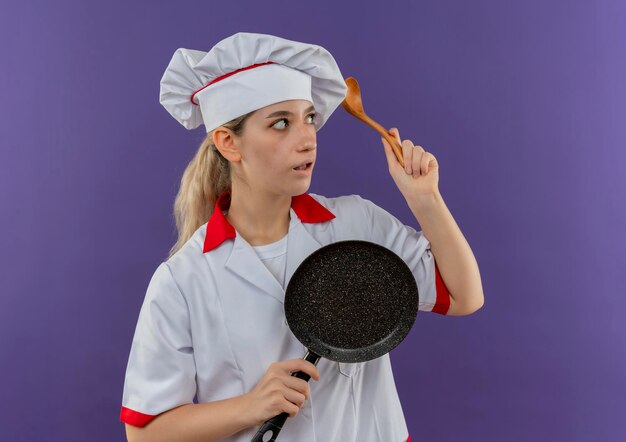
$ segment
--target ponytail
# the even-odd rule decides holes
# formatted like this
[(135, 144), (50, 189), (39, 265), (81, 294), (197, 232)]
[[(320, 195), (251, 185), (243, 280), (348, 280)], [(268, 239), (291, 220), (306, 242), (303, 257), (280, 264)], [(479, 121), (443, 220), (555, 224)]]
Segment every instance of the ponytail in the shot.
[[(212, 140), (213, 131), (210, 131), (202, 142), (196, 154), (187, 166), (182, 176), (179, 190), (174, 203), (174, 216), (178, 233), (178, 239), (169, 252), (168, 259), (172, 257), (191, 237), (195, 231), (209, 220), (213, 213), (217, 198), (225, 191), (231, 187), (231, 174), (230, 163), (220, 153)], [(244, 123), (253, 111), (222, 125), (240, 136), (244, 129)]]

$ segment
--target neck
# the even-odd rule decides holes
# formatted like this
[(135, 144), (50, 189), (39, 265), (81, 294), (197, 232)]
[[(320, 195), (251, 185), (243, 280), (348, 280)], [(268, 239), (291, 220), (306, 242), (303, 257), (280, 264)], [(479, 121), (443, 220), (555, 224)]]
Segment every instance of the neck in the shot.
[(290, 217), (291, 197), (260, 191), (253, 191), (249, 187), (239, 185), (233, 180), (231, 190), (231, 201), (226, 217), (229, 222), (245, 240), (253, 246), (264, 245), (277, 241), (284, 237), (288, 232)]

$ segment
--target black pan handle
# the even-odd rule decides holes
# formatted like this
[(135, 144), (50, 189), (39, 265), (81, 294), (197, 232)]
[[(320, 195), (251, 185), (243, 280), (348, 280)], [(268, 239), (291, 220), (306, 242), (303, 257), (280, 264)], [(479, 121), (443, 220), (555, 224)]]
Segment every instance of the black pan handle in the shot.
[[(260, 428), (253, 438), (251, 442), (273, 442), (275, 441), (285, 422), (289, 415), (288, 413), (284, 412), (266, 421)], [(303, 359), (316, 365), (321, 357), (321, 356), (308, 349)], [(310, 378), (310, 375), (302, 371), (298, 371), (291, 374), (291, 375), (304, 380), (308, 382)]]

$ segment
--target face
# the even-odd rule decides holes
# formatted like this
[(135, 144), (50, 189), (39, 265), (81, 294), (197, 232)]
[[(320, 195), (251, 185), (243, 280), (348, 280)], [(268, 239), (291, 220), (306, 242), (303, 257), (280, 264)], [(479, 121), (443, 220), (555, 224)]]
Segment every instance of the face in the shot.
[[(258, 109), (246, 120), (244, 130), (240, 138), (231, 133), (230, 139), (223, 138), (224, 155), (231, 163), (232, 179), (241, 179), (253, 188), (280, 195), (292, 196), (304, 193), (309, 189), (316, 156), (316, 130), (314, 124), (317, 116), (311, 102), (306, 100), (287, 100)], [(293, 168), (306, 163), (306, 169), (302, 171)]]

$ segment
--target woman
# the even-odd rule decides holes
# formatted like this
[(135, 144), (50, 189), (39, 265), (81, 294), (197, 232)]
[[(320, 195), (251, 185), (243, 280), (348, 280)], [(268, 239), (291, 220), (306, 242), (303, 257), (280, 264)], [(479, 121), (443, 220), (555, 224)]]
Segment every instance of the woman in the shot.
[[(471, 251), (437, 191), (437, 163), (433, 156), (407, 140), (402, 143), (406, 169), (401, 168), (388, 144), (382, 139), (391, 175), (425, 231), (419, 233), (367, 199), (354, 194), (332, 198), (307, 193), (317, 156), (316, 133), (345, 97), (346, 85), (333, 57), (324, 48), (264, 34), (239, 33), (221, 41), (207, 53), (183, 49), (176, 51), (161, 81), (161, 103), (188, 130), (203, 124), (208, 135), (184, 174), (175, 205), (179, 239), (151, 279), (139, 316), (127, 367), (121, 415), (130, 441), (206, 441), (210, 440), (249, 441), (264, 421), (285, 411), (290, 415), (279, 436), (282, 441), (410, 441), (399, 401), (388, 355), (361, 364), (337, 363), (322, 358), (317, 366), (303, 360), (304, 349), (287, 327), (282, 304), (287, 283), (300, 262), (321, 246), (344, 239), (360, 239), (380, 243), (402, 257), (414, 273), (420, 291), (420, 310), (452, 315), (469, 314), (483, 305), (479, 271)], [(311, 375), (311, 384), (290, 375), (299, 369)], [(400, 141), (397, 129), (391, 133)]]

